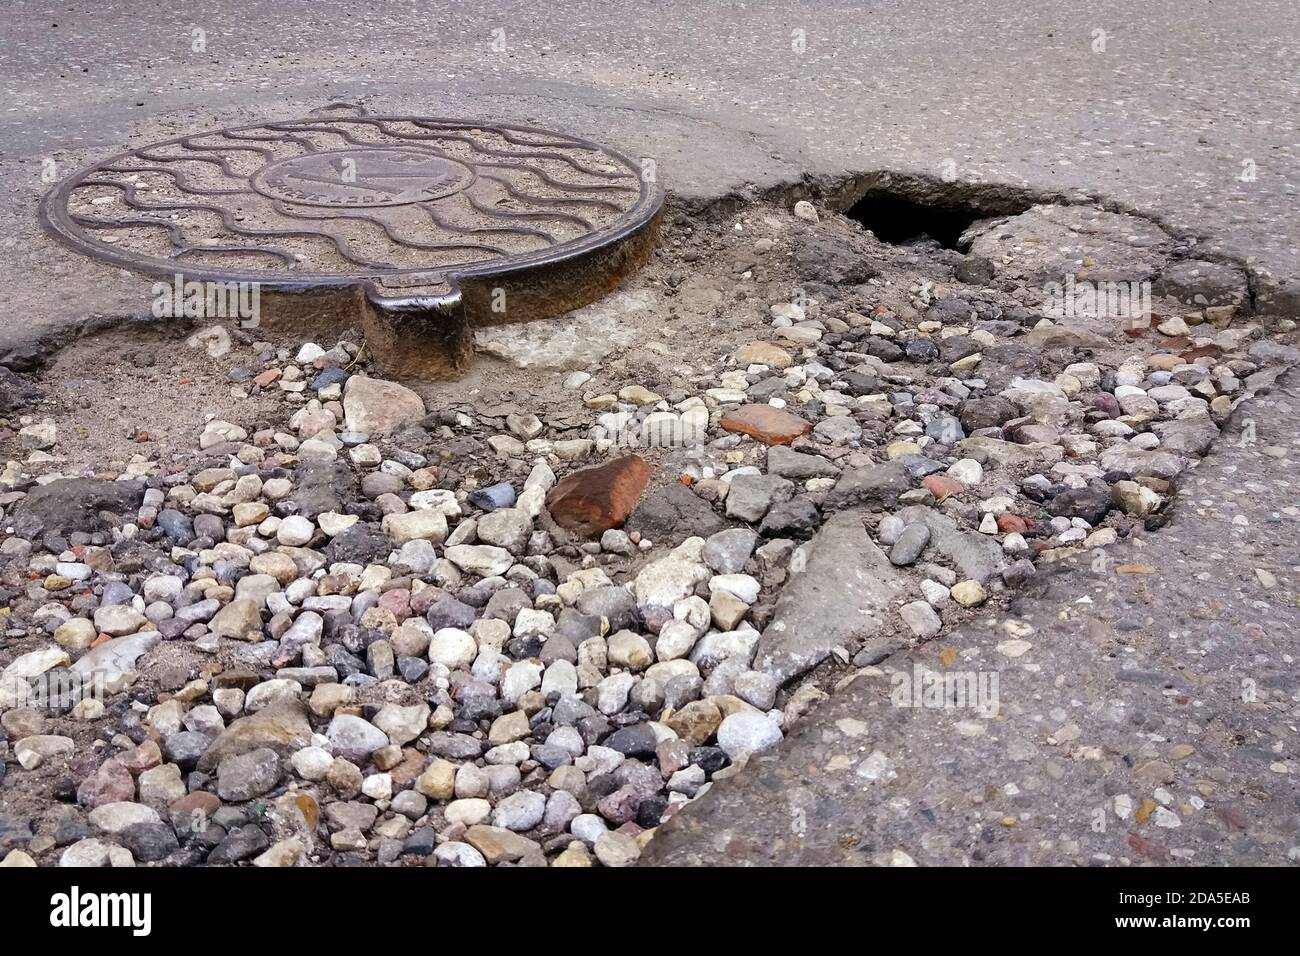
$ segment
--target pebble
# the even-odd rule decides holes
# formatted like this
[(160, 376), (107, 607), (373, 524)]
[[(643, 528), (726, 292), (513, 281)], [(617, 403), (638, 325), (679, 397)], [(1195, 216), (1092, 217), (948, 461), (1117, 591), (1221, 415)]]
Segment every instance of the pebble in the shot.
[(978, 581), (968, 579), (959, 582), (950, 589), (951, 598), (964, 607), (973, 607), (982, 604), (986, 599), (986, 592)]
[(922, 522), (915, 522), (905, 526), (898, 534), (889, 553), (890, 562), (897, 566), (909, 566), (919, 559), (929, 542), (931, 535), (928, 525)]
[(900, 614), (905, 623), (916, 637), (922, 639), (927, 639), (937, 635), (943, 625), (939, 616), (934, 610), (931, 604), (926, 601), (914, 601), (904, 605), (900, 610)]
[(623, 867), (632, 865), (641, 856), (641, 850), (634, 839), (622, 832), (612, 831), (599, 835), (594, 844), (594, 854), (604, 867)]
[(732, 714), (723, 719), (717, 730), (718, 745), (735, 762), (755, 753), (760, 753), (777, 745), (784, 738), (780, 727), (766, 715), (757, 712), (741, 711)]
[(801, 200), (795, 203), (793, 210), (796, 217), (797, 218), (810, 223), (818, 223), (820, 218), (814, 206), (809, 202), (805, 200)]

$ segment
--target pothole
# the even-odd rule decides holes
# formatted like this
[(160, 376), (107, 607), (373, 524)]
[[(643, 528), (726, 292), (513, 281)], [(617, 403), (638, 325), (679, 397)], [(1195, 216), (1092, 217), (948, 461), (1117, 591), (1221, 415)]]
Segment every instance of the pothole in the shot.
[[(603, 355), (554, 356), (551, 364), (483, 360), (461, 381), (406, 388), (367, 376), (364, 349), (350, 338), (272, 340), (238, 328), (214, 350), (203, 336), (115, 348), (109, 338), (74, 344), (41, 379), (50, 399), (12, 416), (1, 504), (11, 532), (0, 544), (0, 585), (13, 593), (0, 662), (43, 651), (52, 666), (64, 642), (82, 669), (101, 623), (138, 653), (136, 684), (95, 707), (41, 717), (64, 751), (41, 754), (29, 741), (4, 795), (35, 831), (27, 849), (42, 862), (102, 852), (99, 840), (59, 847), (53, 837), (68, 758), (99, 784), (115, 767), (93, 743), (149, 727), (169, 763), (205, 759), (190, 801), (220, 802), (231, 829), (218, 844), (130, 844), (143, 861), (165, 851), (186, 862), (284, 861), (459, 864), (631, 862), (666, 820), (788, 733), (859, 667), (892, 668), (902, 648), (947, 667), (944, 642), (965, 648), (962, 628), (999, 616), (1016, 590), (1071, 554), (1094, 557), (1160, 519), (1179, 474), (1217, 433), (1218, 416), (1253, 387), (1252, 374), (1293, 354), (1259, 347), (1241, 317), (1200, 315), (1178, 336), (1046, 323), (1012, 291), (949, 279), (951, 255), (885, 247), (836, 214), (811, 227), (784, 208), (758, 207), (715, 221), (679, 220), (627, 294), (638, 301), (579, 330), (635, 324), (639, 333)], [(236, 759), (184, 722), (235, 736), (271, 702), (292, 705), (295, 744), (248, 783)], [(789, 290), (816, 284), (816, 294), (793, 303)], [(304, 805), (320, 825), (295, 822)]]
[(972, 207), (959, 205), (935, 205), (885, 191), (870, 191), (845, 211), (848, 217), (860, 223), (883, 242), (895, 245), (905, 245), (931, 240), (946, 248), (965, 251), (960, 239), (969, 227), (988, 215)]
[(596, 143), (547, 130), (427, 117), (326, 115), (213, 130), (141, 147), (91, 165), (58, 184), (41, 203), (42, 222), (62, 242), (87, 255), (136, 272), (187, 282), (251, 286), (258, 291), (258, 321), (322, 334), (359, 323), (378, 362), (393, 374), (441, 376), (463, 372), (472, 350), (472, 327), (551, 317), (602, 297), (645, 261), (652, 246), (663, 196), (636, 160)]
[(770, 191), (766, 199), (783, 204), (806, 198), (837, 211), (871, 231), (880, 241), (892, 245), (906, 245), (929, 240), (944, 248), (965, 250), (961, 235), (977, 222), (999, 217), (1020, 215), (1038, 205), (1069, 204), (1088, 201), (1087, 197), (1040, 191), (999, 183), (950, 181), (934, 176), (891, 170), (872, 170), (821, 181), (806, 181)]

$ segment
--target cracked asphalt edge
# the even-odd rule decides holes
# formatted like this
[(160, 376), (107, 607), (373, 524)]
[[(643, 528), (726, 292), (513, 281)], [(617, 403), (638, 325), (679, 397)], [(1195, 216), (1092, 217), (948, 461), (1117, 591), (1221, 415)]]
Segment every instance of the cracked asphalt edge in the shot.
[[(1300, 508), (1273, 502), (1295, 498), (1295, 465), (1300, 456), (1300, 364), (1238, 407), (1205, 459), (1181, 480), (1170, 523), (1097, 556), (1086, 552), (1048, 569), (1000, 615), (989, 615), (958, 633), (894, 655), (841, 681), (841, 691), (798, 723), (778, 749), (758, 756), (662, 825), (638, 865), (1294, 865), (1300, 858), (1297, 817), (1296, 657), (1300, 650), (1295, 541)], [(999, 714), (991, 720), (967, 708), (895, 705), (896, 689), (921, 672), (962, 674), (997, 673)]]
[[(701, 125), (743, 140), (752, 156), (740, 165), (746, 167), (744, 177), (724, 170), (720, 179), (712, 182), (687, 181), (667, 163), (668, 208), (696, 216), (786, 196), (791, 201), (813, 197), (842, 212), (868, 189), (885, 188), (916, 201), (965, 203), (993, 208), (1012, 200), (1021, 210), (1035, 204), (1090, 205), (1150, 222), (1173, 238), (1198, 240), (1200, 258), (1239, 265), (1247, 274), (1252, 302), (1280, 313), (1300, 315), (1300, 275), (1277, 275), (1239, 256), (1214, 248), (1217, 241), (1205, 223), (1191, 229), (1149, 210), (1140, 210), (1100, 191), (1033, 188), (995, 180), (942, 180), (925, 171), (904, 166), (858, 170), (842, 166), (821, 168), (804, 153), (765, 137), (761, 129), (727, 123), (691, 110), (643, 106), (631, 101), (596, 102), (587, 96), (577, 105), (594, 111), (613, 110)], [(105, 283), (121, 290), (116, 306), (86, 314), (75, 310), (48, 315), (48, 321), (10, 323), (0, 334), (0, 365), (18, 371), (39, 367), (61, 348), (80, 338), (126, 324), (154, 322), (145, 292), (154, 280), (114, 269), (64, 249), (36, 223), (36, 203), (43, 191), (36, 191), (28, 205), (27, 231), (36, 237), (34, 254), (55, 255), (86, 275), (80, 284), (87, 288)], [(635, 136), (627, 131), (609, 145), (635, 151)], [(109, 150), (79, 149), (75, 166)], [(534, 91), (533, 98), (572, 101), (572, 96)], [(378, 109), (377, 96), (361, 94), (351, 100)], [(153, 127), (143, 127), (123, 141), (147, 139)], [(68, 298), (74, 298), (78, 280), (65, 277), (60, 283), (72, 286)], [(225, 118), (233, 122), (247, 109)], [(224, 125), (216, 121), (191, 126)]]

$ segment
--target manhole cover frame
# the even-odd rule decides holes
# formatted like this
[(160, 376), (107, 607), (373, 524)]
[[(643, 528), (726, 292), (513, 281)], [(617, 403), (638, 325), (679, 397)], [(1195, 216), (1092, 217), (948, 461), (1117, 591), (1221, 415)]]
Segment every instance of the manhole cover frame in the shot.
[[(298, 293), (361, 287), (372, 305), (382, 310), (397, 312), (435, 310), (446, 314), (460, 306), (462, 280), (502, 278), (535, 274), (538, 269), (570, 266), (583, 257), (619, 245), (657, 227), (666, 195), (657, 183), (643, 176), (641, 164), (617, 149), (573, 135), (537, 127), (437, 116), (371, 114), (358, 108), (348, 115), (325, 114), (325, 109), (301, 118), (248, 123), (197, 131), (127, 150), (84, 166), (56, 184), (41, 198), (38, 215), (45, 229), (66, 246), (93, 259), (139, 274), (198, 281), (257, 283), (262, 290), (273, 293)], [(138, 154), (178, 145), (188, 149), (187, 141), (220, 134), (270, 130), (290, 134), (295, 126), (335, 122), (374, 125), (389, 123), (431, 124), (456, 130), (477, 129), (563, 139), (574, 148), (595, 151), (625, 166), (638, 182), (638, 196), (631, 206), (602, 227), (545, 249), (480, 262), (345, 272), (280, 272), (192, 265), (176, 259), (128, 254), (87, 234), (74, 220), (67, 206), (72, 192), (87, 185), (84, 181), (107, 168), (132, 159), (157, 162)], [(396, 295), (383, 288), (385, 278), (422, 277), (449, 285), (448, 295)], [(266, 166), (245, 177), (251, 189), (253, 180)], [(365, 144), (373, 148), (390, 148), (399, 144)], [(575, 302), (566, 308), (575, 308), (586, 302)], [(631, 257), (644, 261), (644, 253)]]

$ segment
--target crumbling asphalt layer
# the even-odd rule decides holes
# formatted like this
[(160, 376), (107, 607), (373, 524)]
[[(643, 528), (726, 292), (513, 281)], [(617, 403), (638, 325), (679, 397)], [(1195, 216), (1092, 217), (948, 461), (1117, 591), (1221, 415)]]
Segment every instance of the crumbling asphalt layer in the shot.
[[(723, 782), (660, 828), (641, 865), (1287, 865), (1300, 858), (1296, 810), (1297, 737), (1295, 727), (1300, 618), (1296, 603), (1297, 509), (1293, 467), (1300, 450), (1293, 424), (1300, 409), (1300, 372), (1292, 370), (1270, 391), (1241, 406), (1212, 452), (1183, 480), (1170, 522), (1157, 532), (1139, 535), (1100, 558), (1086, 553), (1064, 562), (1001, 614), (866, 670), (796, 728), (779, 750), (752, 758), (743, 774)], [(960, 706), (897, 706), (893, 696), (905, 678), (927, 672), (997, 674), (1000, 710), (994, 719)]]

